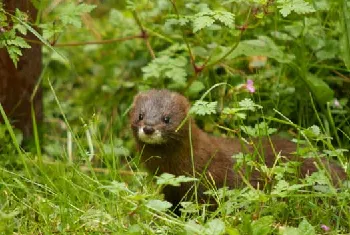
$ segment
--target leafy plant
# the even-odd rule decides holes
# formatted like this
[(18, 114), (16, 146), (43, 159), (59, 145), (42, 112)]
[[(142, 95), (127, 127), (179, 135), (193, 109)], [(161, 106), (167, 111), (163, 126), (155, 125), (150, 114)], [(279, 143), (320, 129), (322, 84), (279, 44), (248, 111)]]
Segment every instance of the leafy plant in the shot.
[[(16, 9), (15, 15), (8, 15), (3, 9), (2, 3), (0, 6), (0, 48), (6, 48), (7, 52), (14, 63), (16, 67), (20, 56), (22, 56), (22, 52), (21, 50), (26, 48), (30, 48), (30, 45), (25, 41), (23, 37), (27, 34), (27, 29), (23, 26), (22, 22), (26, 22), (28, 18), (26, 14)], [(20, 34), (21, 36), (17, 35)]]
[[(350, 140), (349, 107), (349, 1), (259, 0), (215, 0), (95, 1), (96, 5), (66, 1), (31, 1), (38, 9), (37, 19), (31, 19), (18, 9), (12, 12), (5, 11), (4, 5), (0, 4), (0, 48), (5, 49), (15, 64), (29, 44), (26, 38), (29, 30), (38, 38), (32, 43), (42, 44), (44, 57), (41, 84), (44, 90), (43, 102), (45, 112), (42, 147), (45, 151), (41, 156), (15, 147), (5, 128), (0, 126), (1, 153), (0, 214), (0, 233), (46, 234), (59, 233), (176, 234), (294, 234), (345, 233), (349, 232), (349, 190), (345, 185), (336, 190), (332, 187), (325, 172), (321, 171), (303, 179), (296, 178), (296, 162), (283, 162), (283, 156), (277, 155), (282, 162), (271, 168), (260, 162), (251, 154), (238, 153), (233, 157), (237, 163), (237, 172), (243, 166), (261, 171), (266, 187), (255, 189), (245, 181), (247, 187), (233, 189), (212, 187), (206, 194), (212, 195), (218, 207), (213, 210), (210, 205), (184, 201), (181, 216), (172, 215), (170, 203), (162, 200), (161, 190), (164, 186), (196, 181), (193, 177), (164, 174), (156, 178), (155, 182), (148, 180), (135, 151), (127, 115), (134, 95), (141, 90), (152, 88), (169, 88), (185, 94), (193, 104), (191, 110), (201, 127), (215, 135), (234, 135), (245, 141), (245, 136), (257, 138), (280, 131), (307, 147), (298, 149), (305, 158), (310, 151), (322, 157), (339, 159), (342, 167), (347, 170)], [(26, 170), (6, 163), (18, 152), (23, 153)], [(21, 143), (21, 136), (18, 132), (17, 142)]]

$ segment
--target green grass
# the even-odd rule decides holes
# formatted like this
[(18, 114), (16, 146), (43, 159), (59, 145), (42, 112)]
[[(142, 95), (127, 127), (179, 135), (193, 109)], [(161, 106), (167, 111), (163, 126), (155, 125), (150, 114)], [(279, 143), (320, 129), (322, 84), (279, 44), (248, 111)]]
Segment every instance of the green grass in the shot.
[[(146, 173), (138, 163), (138, 158), (122, 157), (116, 153), (103, 151), (100, 147), (105, 145), (96, 130), (89, 141), (85, 136), (76, 134), (76, 139), (65, 139), (72, 142), (73, 163), (68, 160), (67, 149), (63, 146), (58, 149), (61, 153), (61, 159), (56, 160), (44, 153), (41, 158), (34, 154), (20, 150), (24, 161), (9, 161), (0, 167), (1, 233), (36, 234), (99, 234), (103, 233), (122, 234), (209, 234), (243, 234), (311, 234), (322, 233), (321, 224), (331, 227), (331, 234), (347, 234), (350, 230), (350, 192), (345, 187), (340, 190), (326, 186), (319, 188), (301, 185), (306, 180), (301, 180), (301, 184), (275, 180), (274, 187), (263, 191), (259, 191), (249, 187), (231, 190), (221, 189), (212, 191), (219, 205), (216, 211), (210, 211), (207, 205), (196, 204), (194, 200), (186, 203), (180, 218), (167, 209), (170, 205), (162, 200), (161, 189), (163, 185), (157, 185), (152, 177), (147, 177)], [(95, 147), (95, 155), (90, 163), (88, 152), (83, 152), (78, 149), (89, 149), (88, 141)], [(12, 157), (18, 159), (18, 152), (14, 151)], [(318, 174), (315, 179), (323, 179)], [(12, 139), (9, 143), (15, 144)]]
[[(217, 135), (235, 135), (245, 129), (254, 134), (254, 126), (263, 120), (271, 127), (305, 142), (313, 153), (321, 153), (336, 159), (349, 171), (349, 152), (341, 152), (350, 147), (349, 82), (349, 28), (347, 24), (349, 13), (345, 1), (306, 1), (316, 9), (315, 13), (300, 14), (293, 12), (286, 18), (279, 13), (281, 8), (296, 7), (300, 11), (310, 7), (303, 4), (290, 5), (287, 1), (226, 1), (202, 0), (200, 5), (196, 0), (156, 1), (100, 1), (95, 11), (85, 17), (83, 22), (77, 11), (79, 6), (67, 1), (58, 1), (58, 6), (52, 8), (52, 1), (42, 1), (37, 22), (46, 24), (48, 38), (38, 36), (38, 41), (62, 43), (63, 47), (43, 47), (43, 71), (40, 84), (44, 92), (44, 123), (40, 126), (34, 123), (34, 143), (24, 150), (21, 146), (21, 134), (12, 128), (2, 109), (0, 110), (5, 122), (0, 128), (0, 234), (208, 234), (250, 235), (283, 234), (287, 235), (350, 234), (350, 191), (345, 186), (338, 190), (331, 186), (311, 187), (311, 183), (327, 180), (320, 173), (308, 179), (287, 181), (277, 180), (262, 192), (249, 187), (230, 190), (221, 189), (212, 191), (219, 204), (217, 211), (210, 211), (207, 205), (196, 204), (194, 199), (186, 204), (180, 218), (168, 210), (169, 204), (162, 200), (161, 188), (139, 163), (128, 121), (128, 112), (134, 95), (141, 90), (152, 88), (169, 88), (179, 91), (194, 101), (206, 94), (205, 102), (216, 101), (218, 109), (229, 108), (234, 115), (214, 115), (197, 118), (202, 128)], [(207, 15), (198, 14), (207, 7), (216, 12), (225, 11), (235, 14), (235, 23), (217, 21), (212, 25)], [(265, 108), (253, 113), (248, 101), (243, 108), (236, 104), (248, 97)], [(242, 86), (250, 78), (256, 86), (255, 94), (247, 93)], [(74, 22), (82, 22), (82, 28), (75, 27), (61, 15), (63, 9)], [(102, 39), (122, 39), (106, 44), (83, 44)], [(138, 38), (141, 27), (149, 34), (147, 40)], [(31, 31), (36, 27), (17, 20), (14, 24), (24, 26)], [(252, 59), (256, 54), (265, 58), (265, 62)], [(166, 58), (166, 63), (162, 60), (152, 61), (153, 54), (158, 58)], [(177, 19), (190, 22), (185, 25), (175, 23)], [(322, 224), (330, 227), (329, 233), (322, 230)], [(195, 32), (193, 22), (203, 28)], [(79, 46), (64, 46), (77, 41)], [(250, 66), (251, 61), (259, 64), (255, 67)], [(339, 101), (340, 106), (336, 107), (333, 101)], [(210, 92), (209, 87), (217, 87)]]

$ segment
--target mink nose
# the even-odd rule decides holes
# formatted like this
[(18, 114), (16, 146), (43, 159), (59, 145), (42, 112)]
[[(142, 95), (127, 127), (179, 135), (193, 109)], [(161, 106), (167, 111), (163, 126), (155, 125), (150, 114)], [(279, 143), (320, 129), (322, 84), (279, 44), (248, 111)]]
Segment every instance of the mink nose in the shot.
[(150, 135), (154, 133), (155, 131), (155, 129), (153, 127), (149, 126), (145, 126), (143, 129), (143, 130), (146, 135)]

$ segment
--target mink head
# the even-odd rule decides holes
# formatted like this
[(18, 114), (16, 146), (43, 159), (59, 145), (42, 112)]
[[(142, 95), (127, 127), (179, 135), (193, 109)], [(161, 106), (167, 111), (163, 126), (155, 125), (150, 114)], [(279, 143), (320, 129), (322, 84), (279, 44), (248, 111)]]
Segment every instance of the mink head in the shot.
[(130, 120), (133, 133), (137, 140), (147, 144), (151, 144), (155, 145), (166, 144), (170, 141), (180, 141), (183, 139), (183, 135), (187, 133), (185, 124), (179, 129), (181, 130), (176, 131), (186, 116), (190, 106), (186, 98), (183, 96), (175, 92), (171, 92), (167, 90), (151, 90), (149, 91), (139, 93), (134, 99), (133, 105), (130, 114)]

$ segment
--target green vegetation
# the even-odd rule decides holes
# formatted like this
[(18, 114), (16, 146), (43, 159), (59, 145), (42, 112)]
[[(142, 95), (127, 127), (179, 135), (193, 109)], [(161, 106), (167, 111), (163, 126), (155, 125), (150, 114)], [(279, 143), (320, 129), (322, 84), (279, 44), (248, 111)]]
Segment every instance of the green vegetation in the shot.
[[(191, 179), (184, 177), (174, 178), (168, 174), (156, 179), (148, 176), (140, 164), (128, 123), (128, 113), (133, 97), (138, 91), (153, 88), (168, 88), (185, 94), (193, 103), (192, 113), (202, 128), (215, 135), (238, 136), (260, 136), (276, 132), (307, 145), (302, 150), (305, 156), (311, 154), (335, 159), (347, 170), (349, 165), (350, 129), (349, 99), (350, 93), (350, 1), (312, 0), (224, 0), (192, 0), (88, 1), (98, 3), (94, 6), (83, 3), (77, 5), (71, 1), (33, 1), (40, 13), (32, 25), (23, 12), (5, 12), (0, 2), (0, 48), (6, 48), (13, 62), (17, 63), (23, 49), (30, 46), (22, 36), (32, 31), (43, 45), (44, 57), (41, 84), (44, 89), (45, 120), (40, 132), (43, 138), (35, 138), (32, 145), (25, 150), (18, 147), (22, 140), (21, 134), (7, 123), (0, 125), (0, 232), (7, 234), (98, 234), (102, 233), (121, 234), (286, 234), (350, 234), (350, 189), (344, 185), (339, 189), (334, 188), (322, 171), (300, 181), (288, 180), (287, 174), (293, 174), (287, 164), (269, 169), (258, 163), (250, 161), (276, 180), (265, 190), (257, 190), (250, 187), (239, 189), (212, 189), (208, 192), (214, 195), (220, 205), (216, 211), (209, 211), (207, 206), (192, 201), (183, 203), (183, 211), (180, 218), (168, 210), (172, 205), (162, 199), (161, 189), (166, 184), (174, 184)], [(245, 156), (241, 155), (234, 156), (238, 162)], [(40, 34), (34, 30), (40, 28)]]

